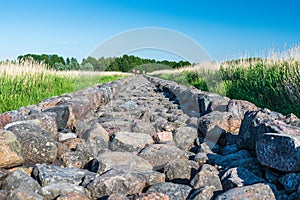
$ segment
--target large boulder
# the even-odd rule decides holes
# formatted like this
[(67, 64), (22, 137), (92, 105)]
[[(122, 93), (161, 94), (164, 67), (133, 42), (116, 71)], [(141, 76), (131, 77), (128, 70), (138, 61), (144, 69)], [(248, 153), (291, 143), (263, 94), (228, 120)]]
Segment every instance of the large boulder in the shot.
[(57, 153), (57, 148), (56, 143), (53, 139), (51, 134), (40, 127), (36, 125), (34, 121), (29, 120), (27, 121), (22, 121), (9, 124), (3, 128), (6, 130), (8, 130), (14, 133), (21, 145), (22, 151), (22, 155), (25, 161), (36, 163), (47, 163), (52, 162), (56, 159)]
[(99, 166), (98, 173), (102, 173), (112, 169), (127, 171), (135, 172), (140, 171), (152, 171), (152, 165), (146, 160), (141, 157), (128, 152), (106, 152), (98, 156)]
[(217, 192), (222, 190), (222, 185), (220, 179), (218, 175), (218, 170), (214, 167), (210, 165), (206, 164), (204, 164), (201, 168), (200, 170), (191, 181), (190, 184), (192, 187), (196, 189), (199, 188), (206, 186), (214, 186)]
[(102, 123), (101, 124), (105, 130), (110, 134), (108, 135), (112, 135), (116, 132), (132, 132), (132, 130), (133, 122), (129, 121), (126, 121), (121, 119), (117, 119), (113, 121), (109, 121)]
[(92, 124), (86, 131), (85, 130), (81, 136), (80, 134), (81, 138), (85, 139), (86, 142), (92, 142), (96, 137), (100, 138), (106, 142), (110, 141), (109, 140), (109, 135), (107, 131), (98, 123), (94, 123), (96, 124)]
[(57, 129), (60, 130), (64, 129), (66, 126), (69, 119), (70, 111), (69, 113), (69, 108), (66, 106), (57, 106), (53, 107), (43, 110), (44, 113), (54, 113), (56, 116), (56, 121)]
[(199, 167), (199, 166), (196, 162), (188, 160), (180, 159), (178, 159), (168, 162), (164, 169), (164, 172), (166, 175), (167, 180), (170, 181), (177, 183), (184, 184), (189, 184), (189, 183), (191, 179), (196, 173)]
[(298, 129), (299, 133), (297, 134), (284, 134), (270, 133), (266, 133), (261, 136), (256, 143), (256, 152), (258, 160), (261, 164), (281, 171), (290, 172), (296, 172), (300, 171), (300, 128)]
[(146, 187), (159, 183), (165, 182), (166, 178), (165, 174), (163, 173), (162, 173), (155, 171), (137, 171), (132, 173), (135, 173), (141, 177), (146, 181)]
[(240, 187), (257, 183), (261, 183), (265, 182), (265, 180), (257, 176), (246, 169), (241, 167), (233, 167), (235, 168), (231, 168), (222, 173), (221, 179), (222, 185), (224, 190), (228, 190), (236, 187)]
[(7, 168), (14, 167), (20, 165), (24, 162), (24, 160), (21, 154), (21, 145), (20, 143), (12, 132), (8, 131), (0, 131), (0, 168)]
[(86, 196), (87, 195), (84, 187), (69, 183), (54, 183), (49, 185), (48, 185), (42, 188), (43, 192), (43, 195), (49, 199), (56, 199), (57, 196), (70, 193), (78, 193), (84, 196)]
[(156, 170), (162, 169), (168, 162), (177, 159), (186, 159), (186, 157), (185, 152), (177, 147), (164, 144), (155, 144), (145, 147), (139, 154), (139, 156), (148, 161), (153, 167)]
[(42, 194), (42, 189), (38, 182), (31, 177), (26, 174), (22, 171), (20, 170), (16, 170), (8, 175), (4, 180), (2, 186), (3, 189), (7, 191), (11, 191), (17, 189), (22, 189), (33, 192), (37, 193)]
[(125, 172), (116, 170), (111, 170), (99, 176), (98, 176), (93, 180), (86, 186), (87, 190), (90, 192), (92, 198), (103, 198), (115, 193), (124, 194), (128, 194), (141, 193), (145, 187), (146, 186), (146, 182), (142, 177), (137, 174), (129, 172)]
[(72, 130), (76, 130), (77, 125), (80, 121), (87, 122), (92, 118), (94, 114), (93, 110), (90, 106), (89, 103), (90, 103), (87, 97), (81, 96), (83, 97), (78, 97), (68, 101), (64, 103), (60, 106), (67, 106), (69, 111), (69, 115), (66, 127), (72, 129)]
[(138, 152), (144, 148), (147, 145), (153, 144), (154, 142), (151, 136), (147, 134), (142, 133), (124, 132), (117, 132), (112, 136), (111, 141), (109, 144), (110, 149), (113, 151)]
[(43, 164), (36, 164), (36, 165), (32, 173), (34, 178), (39, 181), (39, 182), (43, 187), (51, 184), (64, 183), (69, 183), (77, 185), (81, 184), (85, 176), (89, 175), (92, 176), (96, 176), (96, 174), (84, 169), (70, 168), (65, 168), (57, 166), (50, 166)]
[(154, 136), (156, 133), (156, 131), (153, 125), (149, 122), (145, 122), (140, 120), (136, 120), (133, 125), (131, 129), (131, 132), (140, 133), (149, 134), (147, 135)]
[(196, 138), (198, 137), (197, 130), (196, 128), (187, 126), (183, 126), (178, 128), (174, 131), (173, 138), (177, 147), (184, 150), (189, 150), (194, 144)]
[(35, 113), (24, 117), (23, 120), (34, 120), (35, 124), (51, 134), (53, 139), (56, 141), (58, 140), (58, 134), (57, 136), (58, 131), (57, 124), (57, 115), (54, 113), (50, 113), (50, 112), (48, 113)]
[(287, 124), (279, 120), (281, 118), (278, 113), (271, 112), (265, 109), (264, 110), (250, 111), (245, 113), (244, 119), (242, 122), (241, 127), (239, 131), (237, 143), (239, 148), (253, 151), (255, 154), (256, 143), (261, 136), (265, 133), (291, 133), (299, 134), (299, 128)]
[(233, 114), (229, 112), (225, 112), (213, 111), (199, 118), (198, 130), (199, 130), (202, 135), (205, 139), (216, 143), (218, 141), (222, 134), (226, 132), (230, 132), (235, 133), (239, 130), (240, 126), (240, 119), (236, 118), (234, 118)]
[(254, 105), (254, 104), (247, 101), (242, 100), (238, 100), (232, 99), (233, 100), (229, 100), (227, 107), (227, 112), (231, 112), (235, 118), (237, 118), (241, 120), (242, 121), (244, 117), (244, 114), (248, 111), (253, 111), (258, 110), (258, 107)]

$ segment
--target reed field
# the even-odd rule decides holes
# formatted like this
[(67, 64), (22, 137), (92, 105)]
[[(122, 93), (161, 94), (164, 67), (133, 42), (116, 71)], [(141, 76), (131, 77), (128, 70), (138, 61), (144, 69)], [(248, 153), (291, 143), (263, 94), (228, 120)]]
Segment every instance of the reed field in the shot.
[(54, 96), (57, 96), (62, 94), (71, 92), (88, 87), (93, 85), (116, 80), (125, 76), (128, 74), (116, 72), (96, 72), (74, 71), (56, 71), (47, 69), (44, 65), (35, 63), (31, 61), (27, 61), (20, 64), (10, 62), (0, 63), (0, 113), (21, 108), (19, 107), (36, 104), (41, 100)]
[(296, 46), (283, 52), (271, 52), (265, 58), (249, 59), (240, 59), (232, 61), (223, 62), (217, 66), (213, 65), (215, 67), (207, 66), (196, 66), (178, 70), (166, 72), (156, 72), (156, 76), (188, 85), (192, 85), (202, 90), (221, 94), (233, 99), (243, 99), (251, 102), (262, 108), (266, 108), (285, 114), (293, 113), (300, 117), (300, 46)]

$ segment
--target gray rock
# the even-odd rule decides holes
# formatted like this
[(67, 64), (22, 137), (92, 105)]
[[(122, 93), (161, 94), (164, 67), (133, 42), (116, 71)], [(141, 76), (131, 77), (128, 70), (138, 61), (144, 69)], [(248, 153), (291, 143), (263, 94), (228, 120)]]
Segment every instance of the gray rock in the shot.
[(234, 167), (236, 168), (231, 168), (222, 173), (221, 179), (222, 185), (224, 190), (228, 190), (236, 187), (240, 187), (257, 183), (261, 183), (265, 182), (265, 180), (257, 176), (246, 169), (241, 167)]
[(241, 150), (238, 152), (233, 154), (225, 155), (227, 156), (222, 156), (210, 154), (210, 158), (208, 159), (212, 160), (211, 164), (212, 163), (222, 167), (224, 169), (228, 168), (226, 169), (237, 167), (242, 167), (248, 170), (256, 175), (256, 176), (261, 177), (262, 177), (262, 167), (261, 165), (255, 157), (247, 151), (245, 150)]
[(0, 169), (0, 188), (2, 188), (2, 183), (5, 178), (6, 178), (9, 173), (8, 171), (4, 169)]
[(139, 133), (143, 133), (148, 134), (151, 136), (154, 136), (156, 133), (156, 131), (153, 125), (152, 124), (152, 123), (142, 121), (138, 120), (137, 122), (136, 120), (131, 129), (131, 132)]
[(227, 107), (227, 112), (232, 112), (235, 117), (241, 119), (241, 121), (244, 117), (244, 114), (248, 111), (254, 111), (258, 109), (255, 105), (247, 101), (241, 100), (235, 100), (233, 99), (229, 101)]
[(146, 186), (146, 182), (142, 177), (137, 174), (136, 174), (129, 172), (124, 172), (115, 170), (111, 170), (97, 177), (93, 180), (87, 185), (87, 189), (90, 193), (92, 198), (99, 198), (108, 196), (115, 193), (120, 194), (128, 194), (141, 193), (145, 186)]
[[(12, 190), (6, 198), (8, 199), (19, 200), (25, 200), (23, 199), (30, 200), (44, 200), (46, 199), (42, 196), (32, 191), (29, 191), (23, 188), (17, 188), (19, 189)], [(0, 197), (1, 199), (1, 195)]]
[(186, 121), (186, 124), (191, 127), (195, 127), (195, 129), (198, 125), (198, 117), (192, 117), (190, 118)]
[(0, 190), (0, 199), (6, 200), (6, 198), (8, 195), (6, 191), (2, 190)]
[(66, 94), (65, 95), (59, 96), (54, 96), (47, 99), (41, 100), (38, 104), (37, 103), (38, 107), (45, 109), (53, 107), (60, 103), (62, 103), (66, 101), (66, 100), (70, 100), (71, 98), (71, 96)]
[(84, 169), (70, 168), (64, 168), (57, 166), (48, 166), (44, 164), (36, 164), (35, 168), (33, 170), (33, 176), (43, 187), (52, 184), (64, 182), (62, 183), (69, 183), (73, 184), (78, 185), (82, 183), (82, 181), (86, 175), (96, 176), (96, 174)]
[(155, 171), (139, 171), (135, 172), (132, 173), (136, 173), (139, 176), (143, 178), (146, 182), (146, 187), (159, 183), (165, 182), (166, 177), (164, 173), (162, 173)]
[(109, 144), (110, 149), (113, 151), (117, 151), (134, 152), (138, 152), (144, 148), (146, 146), (154, 143), (154, 142), (151, 136), (147, 134), (140, 133), (124, 132), (118, 132), (113, 135), (110, 143)]
[(164, 168), (164, 172), (166, 175), (167, 180), (176, 183), (185, 184), (189, 184), (191, 177), (193, 177), (196, 173), (199, 167), (199, 166), (196, 162), (187, 160), (179, 159), (178, 159), (168, 162)]
[(255, 154), (256, 143), (261, 136), (266, 133), (276, 133), (281, 134), (283, 133), (299, 135), (300, 130), (296, 127), (291, 126), (281, 121), (277, 120), (279, 118), (276, 116), (272, 115), (272, 113), (267, 110), (257, 110), (259, 111), (254, 111), (246, 112), (244, 119), (242, 122), (238, 137), (237, 143), (239, 148), (244, 149), (252, 150)]
[(157, 132), (168, 131), (170, 131), (167, 129), (170, 129), (170, 125), (167, 119), (158, 116), (155, 120), (155, 122), (153, 119), (150, 121), (154, 121), (154, 128), (155, 127)]
[(58, 135), (58, 140), (59, 142), (63, 142), (69, 139), (72, 139), (77, 138), (77, 134), (73, 133), (63, 133), (59, 132)]
[(212, 199), (213, 195), (214, 197), (214, 192), (217, 191), (215, 187), (213, 186), (204, 186), (204, 187), (194, 190), (192, 194), (190, 195), (190, 199), (197, 200), (208, 200)]
[(68, 121), (66, 125), (66, 127), (71, 129), (72, 130), (76, 130), (77, 125), (80, 121), (87, 122), (94, 116), (94, 112), (90, 105), (90, 102), (86, 96), (79, 96), (81, 97), (74, 98), (71, 100), (67, 101), (62, 105), (68, 106), (69, 114)]
[(285, 190), (291, 193), (292, 192), (297, 191), (300, 186), (300, 173), (289, 173), (283, 176), (284, 177), (279, 178), (279, 182), (284, 186)]
[(172, 183), (170, 182), (166, 182), (164, 183), (159, 183), (151, 186), (147, 189), (146, 193), (162, 193), (168, 195), (170, 200), (178, 200), (187, 199), (192, 189), (192, 188), (186, 185)]
[[(197, 153), (195, 156), (195, 160), (199, 165), (200, 166), (201, 166), (206, 163), (209, 159), (210, 155), (215, 155), (211, 153), (212, 154), (208, 153)], [(216, 156), (218, 156), (217, 154)]]
[[(265, 133), (264, 129), (266, 129), (261, 126), (262, 123), (270, 121), (272, 118), (266, 113), (261, 110), (257, 110), (259, 111), (250, 111), (246, 112), (239, 131), (238, 137), (238, 147), (244, 149), (255, 150), (257, 140), (259, 135)], [(266, 131), (269, 132), (273, 132), (271, 131)]]
[(189, 150), (194, 144), (196, 138), (198, 137), (197, 130), (196, 128), (185, 126), (178, 128), (174, 131), (173, 136), (173, 138), (177, 147), (184, 150)]
[(42, 189), (38, 182), (20, 170), (16, 170), (8, 175), (4, 180), (2, 186), (3, 189), (7, 191), (9, 191), (17, 189), (23, 189), (27, 191), (30, 191), (35, 193), (42, 194)]
[(168, 162), (179, 158), (184, 159), (186, 159), (185, 152), (178, 148), (177, 147), (164, 144), (154, 144), (146, 147), (139, 153), (139, 156), (148, 161), (153, 167), (156, 170), (162, 169)]
[(227, 199), (236, 200), (252, 200), (261, 199), (276, 200), (275, 195), (270, 186), (270, 185), (262, 183), (257, 183), (257, 184), (241, 187), (231, 189), (219, 195), (214, 199), (219, 200), (223, 200)]
[(129, 121), (127, 121), (116, 119), (117, 120), (101, 123), (101, 124), (103, 127), (109, 134), (110, 135), (114, 134), (116, 132), (132, 132), (132, 129), (133, 123)]
[(52, 107), (44, 110), (42, 111), (46, 113), (48, 112), (57, 114), (56, 115), (56, 123), (58, 130), (62, 130), (66, 127), (69, 117), (70, 111), (69, 113), (69, 108), (66, 106), (54, 106), (56, 107)]
[(210, 146), (211, 145), (206, 142), (202, 143), (199, 145), (198, 153), (213, 153), (210, 147)]
[(57, 133), (58, 131), (56, 119), (57, 119), (57, 115), (55, 113), (51, 113), (49, 112), (47, 113), (37, 113), (29, 115), (24, 117), (24, 120), (34, 120), (36, 125), (37, 125), (52, 135), (53, 139), (57, 141), (58, 138)]
[(128, 200), (130, 199), (126, 197), (128, 196), (124, 194), (113, 194), (109, 195), (109, 197), (105, 200)]
[(86, 196), (86, 192), (84, 188), (84, 187), (69, 183), (63, 183), (57, 182), (59, 183), (54, 183), (46, 186), (42, 188), (43, 192), (43, 196), (47, 197), (47, 199), (54, 199), (58, 196), (63, 194), (72, 193), (78, 193), (83, 195)]
[(266, 133), (261, 136), (258, 140), (256, 144), (256, 152), (258, 160), (261, 164), (281, 171), (290, 172), (298, 172), (300, 169), (300, 127), (298, 130), (298, 135), (286, 134)]
[[(232, 113), (226, 112), (213, 111), (213, 112), (207, 114), (199, 118), (198, 122), (199, 122), (198, 126), (198, 130), (199, 130), (203, 137), (205, 137), (205, 141), (210, 141), (215, 143), (219, 142), (218, 144), (222, 141), (218, 141), (223, 137), (225, 137), (225, 133), (228, 132), (234, 133), (238, 132), (238, 131), (240, 127), (240, 119), (238, 119), (234, 118)], [(222, 143), (225, 143), (226, 145), (226, 141)]]
[(285, 119), (284, 118), (284, 122), (290, 125), (299, 127), (300, 129), (300, 120), (297, 116), (292, 113), (288, 115), (287, 115)]
[(143, 172), (148, 171), (152, 171), (152, 165), (146, 160), (139, 156), (126, 152), (106, 152), (97, 157), (98, 162), (99, 160), (99, 168), (98, 173), (102, 173), (107, 171), (111, 169), (134, 172), (141, 171)]
[[(24, 160), (21, 154), (21, 145), (20, 143), (12, 132), (8, 131), (1, 131), (0, 129), (0, 168), (8, 168), (17, 166), (23, 164)], [(1, 171), (0, 172), (0, 182), (3, 177)], [(0, 185), (1, 187), (1, 183)]]
[(99, 138), (103, 139), (106, 142), (110, 141), (109, 140), (109, 135), (107, 131), (98, 123), (95, 123), (87, 130), (82, 134), (81, 138), (85, 140), (87, 142), (92, 142), (96, 137)]
[(60, 158), (62, 161), (64, 165), (64, 167), (71, 168), (83, 168), (84, 165), (87, 161), (81, 153), (77, 151), (68, 151), (70, 152), (66, 152), (60, 156)]
[(134, 110), (138, 108), (137, 102), (135, 101), (128, 101), (126, 102), (119, 107), (121, 107), (125, 109), (127, 111)]
[(27, 161), (35, 163), (45, 163), (52, 162), (55, 160), (57, 153), (57, 148), (56, 143), (53, 139), (50, 133), (47, 132), (38, 126), (37, 126), (31, 121), (20, 121), (22, 122), (17, 122), (9, 124), (4, 128), (14, 133), (21, 145), (23, 158)]
[(222, 185), (218, 175), (218, 170), (214, 167), (210, 165), (206, 164), (204, 164), (201, 168), (200, 170), (191, 181), (190, 184), (192, 187), (196, 189), (199, 188), (206, 186), (213, 186), (217, 189), (215, 190), (222, 190)]
[(190, 119), (188, 115), (183, 113), (175, 115), (175, 121), (179, 122), (183, 124), (184, 124)]

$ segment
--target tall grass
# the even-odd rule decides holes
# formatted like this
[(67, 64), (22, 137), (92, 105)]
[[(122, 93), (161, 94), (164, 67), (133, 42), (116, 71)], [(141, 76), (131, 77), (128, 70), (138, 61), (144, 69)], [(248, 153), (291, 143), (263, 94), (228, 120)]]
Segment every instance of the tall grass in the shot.
[(197, 68), (189, 67), (180, 71), (175, 71), (166, 73), (162, 72), (156, 74), (160, 77), (173, 80), (178, 82), (192, 85), (202, 90), (221, 94), (233, 99), (241, 99), (250, 101), (260, 107), (264, 107), (284, 114), (293, 113), (300, 117), (300, 46), (294, 46), (292, 48), (282, 52), (275, 51), (269, 52), (267, 56), (263, 56), (258, 59), (240, 59), (233, 61), (222, 62), (218, 67), (211, 68), (210, 66)]
[(98, 83), (100, 84), (106, 82), (116, 80), (125, 76), (125, 74), (119, 73), (108, 73), (86, 72), (71, 71), (65, 72), (60, 72), (49, 70), (44, 66), (39, 64), (26, 61), (21, 65), (9, 62), (0, 64), (0, 113), (2, 113), (11, 110), (18, 109), (19, 107), (33, 104), (37, 104), (40, 100), (65, 93), (73, 92), (73, 91), (94, 85)]
[(231, 98), (248, 100), (260, 107), (266, 107), (273, 110), (281, 112), (285, 114), (290, 113), (294, 113), (300, 117), (300, 61), (296, 60), (279, 60), (275, 61), (265, 60), (248, 63), (249, 67), (244, 67), (243, 63), (227, 64), (221, 67), (220, 71), (226, 86), (226, 95)]

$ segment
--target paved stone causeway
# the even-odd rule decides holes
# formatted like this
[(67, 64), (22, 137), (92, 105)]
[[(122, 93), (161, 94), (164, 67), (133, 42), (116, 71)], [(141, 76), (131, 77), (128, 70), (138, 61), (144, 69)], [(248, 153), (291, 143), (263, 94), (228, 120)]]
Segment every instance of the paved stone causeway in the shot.
[(285, 116), (279, 113), (260, 108), (249, 102), (241, 100), (234, 100), (214, 94), (201, 91), (191, 87), (182, 86), (174, 82), (151, 77), (138, 75), (112, 82), (44, 100), (37, 104), (0, 114), (0, 199), (33, 200), (47, 199), (66, 200), (107, 199), (112, 200), (172, 200), (249, 199), (300, 199), (300, 120), (293, 114)]

